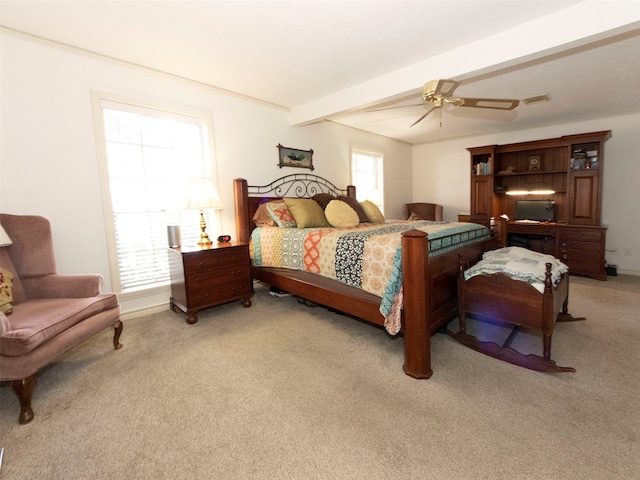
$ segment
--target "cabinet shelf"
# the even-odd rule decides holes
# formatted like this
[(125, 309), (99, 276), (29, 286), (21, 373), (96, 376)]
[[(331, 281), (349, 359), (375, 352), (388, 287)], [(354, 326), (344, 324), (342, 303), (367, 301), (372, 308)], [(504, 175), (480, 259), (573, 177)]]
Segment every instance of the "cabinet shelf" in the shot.
[(556, 174), (560, 174), (567, 173), (567, 170), (562, 170), (544, 171), (539, 171), (516, 172), (506, 173), (498, 173), (494, 175), (497, 177), (504, 177), (521, 176), (533, 175)]

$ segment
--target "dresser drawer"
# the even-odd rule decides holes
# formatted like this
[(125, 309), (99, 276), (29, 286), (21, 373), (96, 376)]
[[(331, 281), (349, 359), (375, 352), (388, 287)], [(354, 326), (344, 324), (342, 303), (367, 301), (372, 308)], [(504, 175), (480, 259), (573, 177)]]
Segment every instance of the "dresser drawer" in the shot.
[(215, 270), (222, 267), (237, 265), (249, 265), (249, 260), (246, 249), (241, 248), (233, 249), (229, 248), (221, 251), (216, 251), (214, 255), (206, 255), (186, 256), (184, 263), (185, 272), (189, 274), (191, 273), (200, 272), (211, 270)]
[(597, 251), (602, 251), (602, 244), (599, 242), (577, 241), (561, 241), (559, 247), (561, 251), (564, 245), (566, 245), (566, 248), (572, 250)]
[(603, 239), (603, 230), (595, 229), (560, 229), (560, 233), (559, 237), (561, 243), (565, 242), (574, 241), (601, 242)]
[(249, 268), (245, 265), (235, 266), (222, 268), (205, 272), (187, 275), (187, 281), (190, 288), (197, 289), (206, 287), (210, 287), (242, 279), (249, 281)]

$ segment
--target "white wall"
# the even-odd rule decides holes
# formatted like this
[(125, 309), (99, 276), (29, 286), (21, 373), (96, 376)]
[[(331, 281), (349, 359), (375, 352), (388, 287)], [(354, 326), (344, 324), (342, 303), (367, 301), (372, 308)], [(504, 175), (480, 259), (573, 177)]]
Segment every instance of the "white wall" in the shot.
[(470, 184), (468, 147), (521, 142), (596, 131), (612, 130), (612, 137), (605, 143), (602, 223), (608, 225), (606, 248), (617, 252), (607, 251), (606, 258), (609, 263), (618, 265), (619, 272), (640, 275), (640, 223), (638, 219), (638, 207), (640, 203), (639, 181), (640, 177), (640, 114), (600, 119), (515, 132), (507, 132), (497, 135), (486, 135), (419, 145), (413, 147), (413, 201), (429, 201), (443, 204), (445, 220), (455, 220), (459, 211), (470, 210)]
[[(21, 38), (3, 34), (1, 38), (0, 133), (0, 212), (16, 214), (39, 214), (51, 220), (58, 270), (62, 273), (101, 273), (105, 278), (104, 291), (113, 291), (111, 287), (91, 104), (91, 89), (168, 105), (176, 108), (208, 112), (212, 115), (219, 190), (225, 207), (222, 213), (222, 230), (235, 236), (232, 179), (239, 177), (247, 178), (251, 184), (265, 184), (285, 174), (311, 172), (303, 169), (277, 167), (278, 157), (277, 144), (304, 149), (314, 148), (314, 172), (344, 188), (350, 181), (349, 147), (370, 148), (382, 151), (387, 161), (385, 174), (387, 215), (399, 218), (401, 205), (412, 198), (405, 181), (411, 174), (411, 147), (407, 144), (327, 122), (295, 129), (288, 124), (288, 112), (186, 81)], [(168, 294), (164, 292), (153, 297), (121, 297), (124, 313), (168, 304)]]

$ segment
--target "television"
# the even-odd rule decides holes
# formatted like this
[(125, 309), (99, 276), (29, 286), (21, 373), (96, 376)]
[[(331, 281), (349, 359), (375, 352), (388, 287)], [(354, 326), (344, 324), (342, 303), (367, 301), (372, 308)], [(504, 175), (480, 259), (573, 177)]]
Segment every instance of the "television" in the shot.
[(552, 200), (517, 200), (515, 207), (515, 220), (543, 221), (556, 222), (555, 209), (555, 202)]

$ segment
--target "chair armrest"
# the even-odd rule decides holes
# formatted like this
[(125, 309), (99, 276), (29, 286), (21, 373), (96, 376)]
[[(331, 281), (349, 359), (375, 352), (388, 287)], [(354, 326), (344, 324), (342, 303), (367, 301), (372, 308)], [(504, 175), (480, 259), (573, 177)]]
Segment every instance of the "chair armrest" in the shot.
[(103, 276), (96, 274), (72, 275), (50, 274), (45, 276), (21, 278), (26, 297), (30, 299), (41, 298), (83, 298), (95, 296), (100, 294)]

